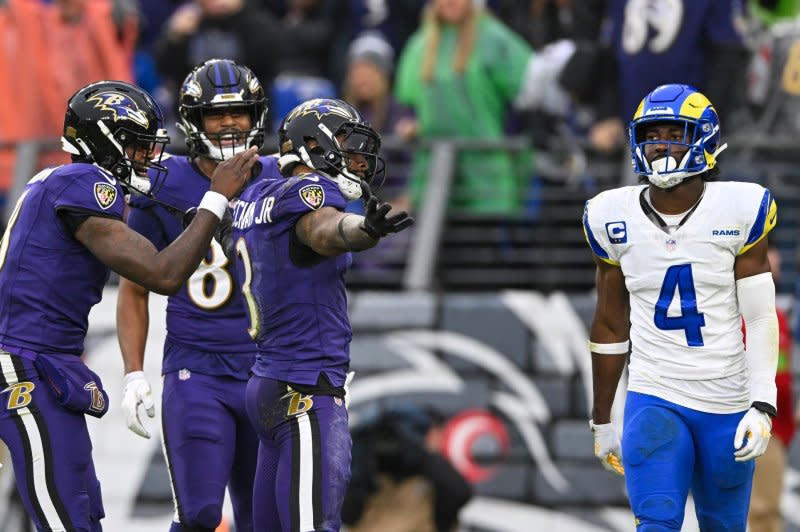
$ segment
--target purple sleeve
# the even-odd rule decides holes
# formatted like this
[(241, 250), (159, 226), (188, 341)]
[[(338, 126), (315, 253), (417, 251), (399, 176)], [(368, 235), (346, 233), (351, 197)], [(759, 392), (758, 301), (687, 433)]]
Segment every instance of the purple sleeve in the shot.
[(114, 180), (110, 180), (98, 170), (97, 172), (89, 172), (70, 176), (70, 181), (61, 189), (56, 198), (54, 204), (56, 211), (68, 211), (88, 215), (122, 219), (125, 201), (121, 187)]
[(287, 187), (277, 200), (274, 215), (287, 218), (297, 218), (311, 211), (318, 210), (324, 206), (332, 207), (343, 211), (347, 203), (336, 184), (323, 177), (312, 175), (299, 179), (292, 178)]

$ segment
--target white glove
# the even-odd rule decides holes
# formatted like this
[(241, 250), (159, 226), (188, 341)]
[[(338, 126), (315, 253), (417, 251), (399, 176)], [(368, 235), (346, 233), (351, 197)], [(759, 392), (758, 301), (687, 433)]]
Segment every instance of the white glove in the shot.
[(353, 379), (356, 371), (351, 371), (347, 373), (346, 378), (344, 385), (345, 395), (345, 405), (349, 410), (350, 399), (350, 395), (349, 386)]
[(150, 438), (150, 434), (143, 425), (139, 417), (138, 408), (141, 403), (144, 407), (149, 418), (153, 418), (155, 414), (154, 405), (151, 388), (146, 379), (143, 371), (134, 371), (125, 375), (123, 381), (123, 397), (121, 405), (125, 415), (127, 427), (135, 433), (145, 438)]
[(624, 470), (621, 460), (622, 453), (620, 439), (612, 423), (600, 424), (595, 424), (590, 420), (590, 427), (594, 434), (594, 454), (598, 458), (605, 469), (620, 475), (624, 475)]
[[(735, 461), (740, 462), (748, 461), (763, 455), (767, 448), (771, 435), (772, 421), (769, 415), (751, 406), (739, 423), (735, 434), (734, 447)], [(745, 437), (747, 437), (747, 443), (742, 447)]]

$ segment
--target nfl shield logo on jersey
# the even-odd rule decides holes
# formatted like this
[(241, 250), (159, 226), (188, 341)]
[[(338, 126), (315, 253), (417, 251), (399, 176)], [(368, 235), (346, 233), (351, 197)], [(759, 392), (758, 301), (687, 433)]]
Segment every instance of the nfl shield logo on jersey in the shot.
[(299, 195), (302, 201), (309, 207), (314, 210), (318, 209), (323, 204), (325, 195), (324, 194), (324, 189), (318, 183), (313, 185), (307, 185), (299, 190)]
[(94, 196), (99, 206), (104, 210), (109, 208), (115, 202), (117, 195), (117, 190), (113, 185), (103, 182), (98, 182), (94, 184)]

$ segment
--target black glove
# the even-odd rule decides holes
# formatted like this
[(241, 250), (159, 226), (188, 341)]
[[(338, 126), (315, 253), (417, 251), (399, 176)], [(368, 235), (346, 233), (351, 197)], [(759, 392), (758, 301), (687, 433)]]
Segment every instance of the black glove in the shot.
[[(222, 219), (219, 223), (215, 232), (214, 238), (219, 242), (225, 255), (230, 262), (235, 258), (235, 247), (233, 239), (233, 232), (232, 219), (230, 209), (227, 209)], [(197, 207), (191, 207), (185, 211), (182, 217), (183, 229), (185, 230), (197, 214)]]
[(233, 261), (235, 257), (235, 248), (233, 234), (233, 223), (230, 209), (227, 209), (215, 232), (215, 238), (220, 244), (226, 257), (229, 261)]
[(375, 239), (379, 239), (392, 233), (396, 233), (405, 229), (414, 224), (414, 219), (408, 215), (407, 211), (402, 211), (394, 216), (386, 217), (392, 207), (390, 204), (381, 202), (371, 191), (367, 183), (361, 180), (362, 196), (365, 201), (365, 206), (364, 219), (361, 226), (362, 230)]

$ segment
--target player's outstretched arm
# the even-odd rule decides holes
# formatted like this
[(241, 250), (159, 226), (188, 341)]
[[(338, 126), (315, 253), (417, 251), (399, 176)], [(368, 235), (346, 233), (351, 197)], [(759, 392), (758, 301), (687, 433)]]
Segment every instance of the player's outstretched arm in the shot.
[(151, 388), (145, 377), (143, 370), (143, 361), (149, 322), (149, 291), (127, 279), (121, 277), (117, 303), (117, 334), (122, 354), (125, 374), (123, 387), (122, 408), (128, 428), (133, 432), (148, 439), (150, 434), (141, 421), (139, 414), (139, 405), (143, 406), (146, 413), (151, 418), (155, 416), (154, 402)]
[(360, 228), (363, 217), (355, 214), (344, 213), (333, 207), (326, 206), (303, 215), (295, 225), (295, 233), (299, 241), (320, 255), (328, 257), (335, 256), (351, 251), (359, 251), (371, 248), (376, 245), (379, 239), (373, 237)]
[(159, 252), (149, 240), (126, 226), (122, 221), (94, 216), (87, 218), (76, 230), (75, 237), (91, 251), (102, 262), (121, 275), (152, 291), (167, 295), (176, 293), (198, 265), (207, 251), (212, 237), (221, 219), (228, 208), (228, 200), (237, 194), (250, 177), (253, 165), (257, 162), (258, 154), (254, 147), (218, 164), (212, 178), (211, 190), (204, 196), (194, 220), (174, 242)]
[(332, 207), (325, 207), (302, 216), (295, 225), (295, 231), (300, 242), (309, 247), (321, 256), (335, 256), (350, 251), (361, 251), (375, 246), (381, 237), (404, 230), (415, 222), (405, 211), (391, 216), (387, 216), (391, 209), (391, 205), (387, 203), (380, 204), (376, 197), (372, 196), (367, 202), (365, 216), (342, 212)]
[(377, 197), (373, 195), (366, 184), (362, 184), (362, 188), (367, 191), (364, 216), (361, 221), (360, 228), (374, 238), (378, 239), (403, 230), (414, 224), (414, 219), (405, 211), (389, 216), (392, 207), (390, 204), (381, 202)]

